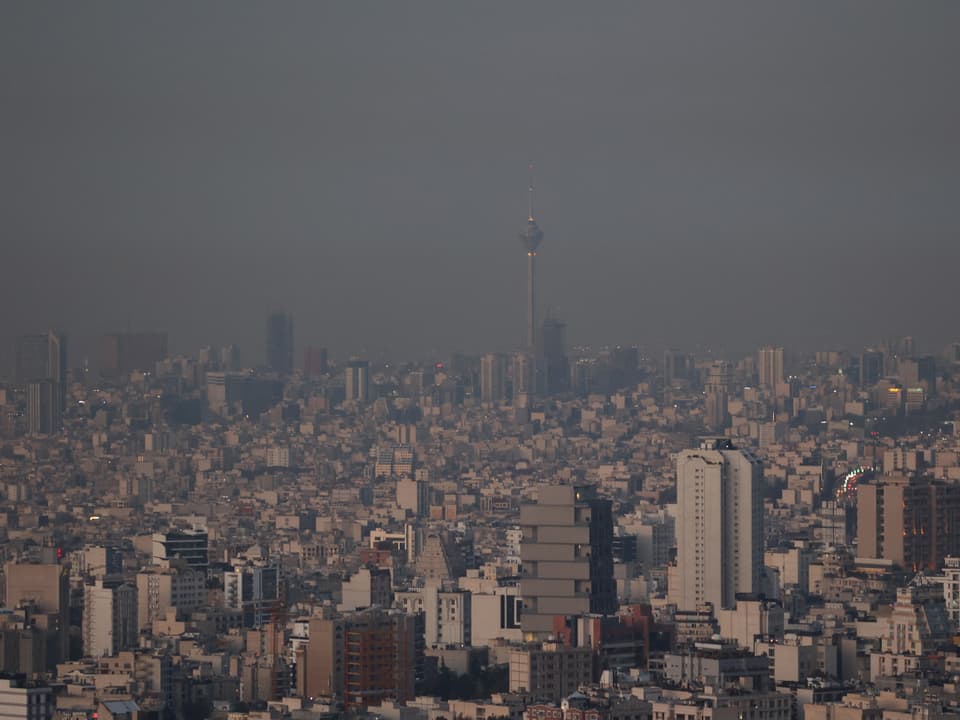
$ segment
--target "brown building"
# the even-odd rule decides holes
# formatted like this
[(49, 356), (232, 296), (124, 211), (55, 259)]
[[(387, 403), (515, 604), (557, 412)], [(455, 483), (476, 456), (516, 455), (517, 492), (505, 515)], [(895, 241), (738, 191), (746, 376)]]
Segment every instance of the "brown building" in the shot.
[(332, 618), (315, 618), (310, 621), (309, 638), (302, 667), (298, 663), (298, 685), (307, 697), (333, 696), (343, 698), (347, 707), (364, 708), (390, 698), (402, 703), (414, 697), (416, 639), (415, 616), (373, 608)]
[(5, 570), (6, 603), (8, 607), (30, 606), (38, 627), (42, 625), (47, 635), (47, 648), (48, 668), (68, 658), (69, 644), (69, 577), (65, 567), (54, 564), (29, 564), (7, 563)]
[(914, 572), (923, 569), (935, 570), (941, 567), (946, 556), (960, 554), (960, 485), (936, 481), (926, 478), (909, 478), (901, 474), (890, 474), (879, 478), (876, 482), (861, 484), (857, 490), (858, 522), (857, 540), (859, 557), (889, 559), (906, 569)]
[(162, 332), (140, 332), (138, 333), (118, 333), (102, 335), (100, 341), (100, 375), (105, 378), (113, 378), (125, 376), (136, 370), (153, 372), (157, 362), (167, 357), (167, 334)]
[(328, 356), (326, 348), (318, 347), (307, 347), (304, 351), (304, 375), (307, 377), (319, 377), (327, 373), (328, 369)]

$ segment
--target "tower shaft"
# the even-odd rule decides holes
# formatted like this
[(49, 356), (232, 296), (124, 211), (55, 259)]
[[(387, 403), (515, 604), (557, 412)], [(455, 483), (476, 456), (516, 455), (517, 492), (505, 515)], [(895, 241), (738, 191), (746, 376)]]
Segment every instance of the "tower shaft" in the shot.
[(527, 342), (528, 350), (532, 352), (535, 350), (536, 333), (535, 314), (535, 266), (536, 252), (528, 252), (528, 266), (527, 273), (528, 277), (527, 302)]

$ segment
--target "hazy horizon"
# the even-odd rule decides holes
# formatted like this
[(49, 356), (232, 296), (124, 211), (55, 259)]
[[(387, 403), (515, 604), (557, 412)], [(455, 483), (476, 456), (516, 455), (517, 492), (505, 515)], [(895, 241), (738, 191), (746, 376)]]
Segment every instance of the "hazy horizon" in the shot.
[(960, 8), (956, 3), (644, 4), (249, 3), (100, 4), (11, 4), (0, 27), (0, 180), (4, 278), (0, 286), (0, 341), (9, 348), (15, 335), (54, 327), (67, 333), (80, 353), (101, 332), (166, 329), (172, 353), (237, 342), (247, 363), (262, 360), (268, 312), (281, 307), (294, 315), (298, 365), (303, 345), (327, 346), (334, 358), (387, 349), (397, 358), (509, 349), (523, 342), (525, 259), (518, 237), (526, 219), (527, 162), (536, 162), (536, 216), (546, 236), (538, 256), (538, 308), (567, 322), (569, 344), (744, 348), (765, 344), (850, 349), (909, 334), (928, 352), (960, 337), (941, 317), (957, 302), (951, 268), (959, 258), (960, 100), (955, 92)]

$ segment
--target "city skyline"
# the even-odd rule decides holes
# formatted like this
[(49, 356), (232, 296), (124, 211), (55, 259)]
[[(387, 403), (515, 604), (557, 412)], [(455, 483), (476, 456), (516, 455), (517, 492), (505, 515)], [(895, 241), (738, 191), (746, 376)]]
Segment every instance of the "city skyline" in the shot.
[[(56, 26), (37, 5), (18, 4), (0, 30), (0, 77), (7, 114), (0, 121), (0, 148), (7, 159), (0, 181), (8, 206), (1, 222), (8, 280), (0, 289), (0, 338), (56, 327), (77, 341), (120, 329), (167, 330), (177, 352), (209, 344), (260, 347), (262, 318), (272, 307), (286, 307), (297, 319), (299, 343), (346, 349), (388, 348), (401, 357), (427, 352), (508, 350), (523, 343), (524, 269), (516, 262), (515, 229), (524, 209), (522, 166), (531, 158), (538, 166), (538, 213), (550, 229), (550, 252), (538, 259), (539, 304), (567, 323), (570, 342), (745, 347), (796, 342), (806, 346), (866, 345), (885, 335), (915, 334), (936, 349), (954, 338), (938, 316), (956, 300), (948, 268), (956, 258), (960, 213), (952, 197), (960, 163), (952, 73), (960, 58), (952, 32), (959, 10), (936, 2), (923, 15), (892, 3), (871, 4), (868, 11), (806, 4), (783, 13), (763, 6), (736, 3), (695, 13), (670, 5), (612, 9), (601, 15), (573, 6), (533, 4), (510, 12), (489, 7), (466, 24), (452, 7), (383, 8), (371, 18), (353, 5), (236, 10), (225, 33), (213, 8), (194, 8), (186, 25), (175, 6), (107, 12), (69, 8)], [(737, 318), (736, 328), (716, 329), (713, 313)], [(361, 30), (367, 39), (361, 53), (349, 39)], [(163, 50), (174, 36), (181, 51), (174, 59)], [(426, 37), (416, 45), (399, 41), (415, 30)]]

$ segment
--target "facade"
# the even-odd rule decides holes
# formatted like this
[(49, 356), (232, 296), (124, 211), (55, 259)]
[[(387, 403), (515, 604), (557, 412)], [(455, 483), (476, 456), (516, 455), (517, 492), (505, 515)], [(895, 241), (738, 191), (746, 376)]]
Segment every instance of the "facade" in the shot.
[(509, 686), (510, 692), (527, 694), (537, 700), (558, 703), (592, 681), (593, 669), (593, 653), (589, 647), (571, 647), (555, 643), (544, 643), (540, 645), (530, 645), (514, 649), (510, 652), (509, 671)]
[(49, 331), (45, 333), (37, 333), (20, 336), (16, 342), (15, 375), (16, 381), (22, 385), (39, 380), (48, 380), (66, 387), (67, 373), (67, 340), (64, 335)]
[(4, 569), (6, 594), (5, 599), (7, 608), (16, 608), (23, 605), (33, 605), (36, 612), (46, 615), (47, 651), (48, 664), (64, 660), (68, 657), (69, 643), (69, 575), (65, 567), (54, 564), (41, 564), (7, 563)]
[(776, 390), (777, 384), (784, 382), (784, 374), (783, 347), (768, 346), (761, 348), (758, 352), (758, 381), (761, 388), (772, 391)]
[(277, 606), (281, 591), (280, 585), (281, 581), (279, 568), (275, 566), (256, 566), (247, 565), (237, 567), (231, 572), (224, 573), (224, 603), (227, 608), (242, 611), (244, 627), (262, 627), (269, 623), (272, 612)]
[(937, 570), (942, 566), (947, 555), (960, 555), (960, 485), (897, 474), (888, 474), (875, 481), (859, 485), (857, 507), (857, 541), (858, 553), (861, 557), (891, 560), (905, 569), (916, 572), (922, 569)]
[(62, 413), (63, 403), (61, 387), (58, 383), (47, 380), (42, 380), (29, 383), (27, 387), (27, 429), (29, 433), (49, 435), (59, 432), (62, 426)]
[(693, 610), (707, 602), (712, 603), (715, 611), (735, 606), (737, 593), (758, 593), (761, 589), (761, 569), (763, 565), (763, 507), (761, 497), (762, 463), (753, 454), (734, 447), (730, 440), (723, 438), (709, 438), (701, 441), (699, 449), (682, 451), (677, 457), (677, 570), (671, 579), (670, 598), (683, 610)]
[(0, 681), (0, 720), (49, 720), (53, 718), (55, 706), (51, 687), (29, 683), (22, 678), (14, 677), (2, 677)]
[(522, 505), (520, 519), (523, 535), (521, 546), (522, 573), (519, 589), (524, 603), (521, 625), (525, 636), (544, 638), (553, 633), (554, 617), (592, 613), (611, 614), (617, 609), (612, 550), (613, 527), (610, 501), (596, 498), (592, 486), (543, 485), (538, 488), (537, 503)]
[(144, 371), (153, 372), (157, 363), (167, 357), (167, 334), (162, 332), (138, 332), (136, 333), (118, 333), (102, 335), (100, 341), (100, 375), (105, 378), (120, 378), (128, 375), (134, 371)]
[(328, 353), (326, 348), (322, 347), (307, 347), (304, 351), (304, 376), (314, 378), (320, 377), (327, 373), (328, 369)]
[(302, 656), (302, 667), (298, 666), (298, 685), (307, 697), (332, 696), (343, 699), (347, 708), (364, 708), (390, 698), (402, 703), (414, 697), (416, 630), (414, 617), (400, 612), (371, 609), (334, 618), (315, 618), (310, 620), (309, 640)]
[(152, 538), (153, 558), (153, 563), (159, 563), (177, 558), (183, 559), (189, 567), (205, 573), (209, 564), (208, 549), (208, 536), (207, 532), (169, 531), (165, 533), (154, 533)]
[(206, 574), (190, 568), (181, 562), (175, 567), (159, 567), (149, 568), (137, 575), (137, 601), (138, 605), (137, 622), (139, 628), (143, 629), (151, 625), (154, 621), (166, 619), (168, 610), (191, 611), (202, 606), (206, 598)]
[(369, 362), (365, 360), (353, 359), (348, 362), (345, 371), (345, 381), (346, 401), (363, 404), (369, 402), (370, 367)]
[(498, 404), (504, 402), (507, 398), (506, 391), (507, 357), (499, 353), (487, 353), (480, 359), (480, 379), (481, 401), (485, 403)]
[(293, 331), (293, 321), (291, 313), (275, 312), (268, 317), (266, 346), (267, 356), (267, 364), (269, 369), (282, 375), (290, 375), (293, 371), (294, 344)]
[(84, 597), (82, 633), (84, 654), (91, 657), (111, 656), (122, 650), (137, 646), (137, 615), (138, 611), (136, 587), (125, 584), (106, 584), (99, 578), (93, 585), (84, 585)]
[(704, 421), (706, 426), (714, 431), (721, 430), (728, 425), (730, 420), (728, 408), (730, 381), (730, 369), (727, 363), (720, 361), (715, 361), (709, 370), (705, 386), (706, 396), (704, 414)]

